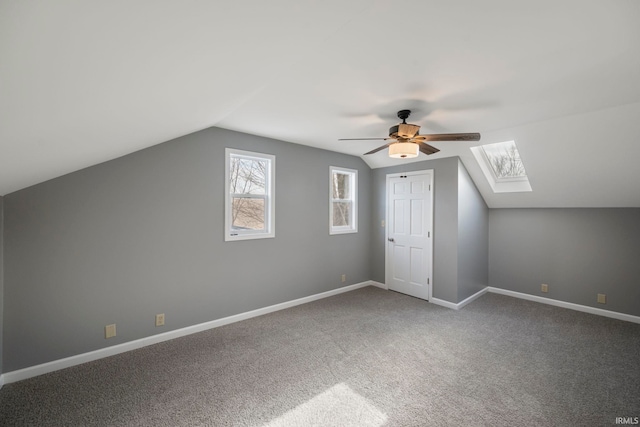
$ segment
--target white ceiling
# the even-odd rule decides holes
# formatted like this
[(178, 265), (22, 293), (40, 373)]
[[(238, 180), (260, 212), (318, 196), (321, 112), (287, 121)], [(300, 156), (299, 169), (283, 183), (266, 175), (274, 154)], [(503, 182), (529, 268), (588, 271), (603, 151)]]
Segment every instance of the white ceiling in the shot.
[[(432, 143), (442, 151), (427, 158), (460, 156), (490, 207), (640, 207), (640, 24), (640, 2), (636, 0), (448, 1), (413, 0), (391, 1), (351, 0), (197, 1), (1, 1), (0, 6), (0, 195), (214, 125), (216, 126), (356, 155), (381, 145), (380, 141), (338, 142), (338, 138), (385, 137), (390, 126), (397, 123), (396, 111), (407, 108), (415, 111), (409, 121), (422, 126), (421, 133), (481, 132), (481, 144), (515, 139), (533, 187), (533, 192), (493, 194), (469, 150), (471, 143), (449, 142)], [(383, 151), (363, 158), (373, 168), (399, 164)]]

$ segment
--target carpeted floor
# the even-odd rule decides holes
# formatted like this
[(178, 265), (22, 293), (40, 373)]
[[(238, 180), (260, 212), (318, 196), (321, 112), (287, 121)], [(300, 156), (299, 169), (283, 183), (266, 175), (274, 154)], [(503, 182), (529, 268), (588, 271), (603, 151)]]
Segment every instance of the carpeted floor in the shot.
[(616, 425), (616, 417), (640, 417), (640, 325), (492, 294), (483, 296), (458, 312), (390, 291), (369, 287), (348, 293), (4, 386), (0, 392), (0, 424), (4, 426), (300, 426), (402, 426), (475, 425), (498, 426)]

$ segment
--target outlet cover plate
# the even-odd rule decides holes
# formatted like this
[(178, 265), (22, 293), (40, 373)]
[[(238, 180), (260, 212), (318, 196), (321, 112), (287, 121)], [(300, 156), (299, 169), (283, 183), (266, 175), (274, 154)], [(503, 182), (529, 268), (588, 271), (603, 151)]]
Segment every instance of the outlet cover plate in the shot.
[(116, 336), (116, 324), (105, 325), (105, 339), (111, 338)]

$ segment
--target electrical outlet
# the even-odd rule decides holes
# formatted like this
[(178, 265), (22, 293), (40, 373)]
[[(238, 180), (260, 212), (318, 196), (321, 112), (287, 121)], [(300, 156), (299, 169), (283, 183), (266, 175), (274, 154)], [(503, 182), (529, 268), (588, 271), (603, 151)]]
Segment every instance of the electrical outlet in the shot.
[(597, 302), (602, 304), (606, 304), (606, 294), (597, 294)]
[(546, 293), (548, 292), (548, 284), (541, 284), (541, 292)]
[(342, 283), (346, 282), (346, 274), (342, 274), (341, 277), (341, 281)]
[(165, 323), (165, 314), (163, 313), (159, 314), (157, 314), (155, 320), (155, 326), (163, 326)]
[(116, 324), (105, 325), (105, 339), (111, 338), (116, 336)]
[(385, 227), (385, 220), (381, 220), (381, 227)]

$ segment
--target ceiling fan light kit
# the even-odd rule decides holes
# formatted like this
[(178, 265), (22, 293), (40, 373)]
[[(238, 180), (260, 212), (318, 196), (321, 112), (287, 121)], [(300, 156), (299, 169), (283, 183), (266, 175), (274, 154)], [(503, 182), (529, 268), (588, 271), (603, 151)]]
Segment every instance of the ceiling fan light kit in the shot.
[(426, 155), (437, 153), (441, 150), (430, 145), (425, 143), (425, 141), (480, 141), (480, 133), (463, 133), (419, 135), (420, 126), (406, 123), (406, 120), (412, 112), (409, 110), (401, 110), (396, 114), (403, 122), (390, 128), (388, 138), (359, 138), (339, 139), (342, 140), (376, 140), (393, 141), (365, 153), (365, 155), (372, 154), (389, 147), (389, 157), (404, 159), (417, 157), (420, 151)]
[(389, 156), (393, 158), (403, 158), (401, 159), (410, 158), (414, 158), (418, 156), (419, 152), (419, 148), (418, 144), (410, 142), (398, 142), (389, 146)]

